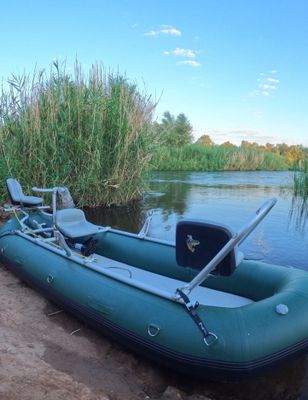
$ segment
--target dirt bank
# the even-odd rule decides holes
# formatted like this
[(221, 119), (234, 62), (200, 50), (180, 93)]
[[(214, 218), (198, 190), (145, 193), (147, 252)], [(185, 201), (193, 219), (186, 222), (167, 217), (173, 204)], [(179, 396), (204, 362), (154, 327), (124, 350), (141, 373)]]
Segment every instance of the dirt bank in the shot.
[(132, 354), (116, 344), (84, 326), (79, 321), (63, 312), (52, 314), (59, 309), (44, 299), (14, 276), (4, 267), (0, 265), (0, 400), (89, 400), (118, 399), (137, 400), (154, 398), (168, 400), (243, 399), (303, 399), (308, 398), (304, 383), (306, 379), (306, 360), (302, 359), (265, 377), (239, 384), (224, 383), (224, 384), (207, 381), (202, 382), (179, 376)]

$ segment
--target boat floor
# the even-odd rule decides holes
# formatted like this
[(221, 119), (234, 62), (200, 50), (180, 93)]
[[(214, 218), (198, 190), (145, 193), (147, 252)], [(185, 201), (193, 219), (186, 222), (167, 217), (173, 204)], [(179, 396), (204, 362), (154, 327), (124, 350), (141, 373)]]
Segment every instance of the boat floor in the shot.
[[(187, 282), (182, 281), (144, 270), (109, 258), (94, 253), (92, 256), (100, 267), (105, 268), (112, 269), (120, 275), (123, 275), (133, 279), (167, 291), (171, 293), (175, 293), (177, 288), (182, 288)], [(254, 302), (251, 299), (226, 292), (216, 290), (199, 286), (193, 289), (189, 297), (192, 302), (198, 301), (202, 305), (232, 308), (242, 307)]]

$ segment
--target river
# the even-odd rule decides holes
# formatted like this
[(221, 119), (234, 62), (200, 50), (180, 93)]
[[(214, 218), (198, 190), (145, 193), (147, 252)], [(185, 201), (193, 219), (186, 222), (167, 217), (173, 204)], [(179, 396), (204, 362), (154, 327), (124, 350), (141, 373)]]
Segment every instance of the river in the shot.
[[(293, 172), (259, 172), (164, 172), (152, 173), (149, 178), (149, 189), (144, 195), (141, 201), (130, 206), (105, 209), (87, 210), (87, 218), (95, 223), (137, 233), (141, 228), (147, 216), (152, 215), (148, 236), (174, 241), (176, 224), (183, 219), (203, 219), (227, 224), (235, 232), (252, 217), (254, 213), (265, 200), (272, 197), (278, 198), (277, 204), (241, 246), (246, 258), (261, 260), (266, 262), (295, 267), (308, 270), (308, 232), (307, 213), (304, 200), (294, 198), (292, 190), (293, 180)], [(267, 375), (238, 384), (219, 384), (211, 382), (194, 382), (194, 392), (201, 395), (210, 393), (213, 399), (308, 399), (308, 359), (304, 357)], [(188, 393), (191, 389), (191, 381), (180, 378), (173, 381), (174, 385)]]
[(149, 191), (144, 194), (142, 201), (130, 206), (107, 209), (96, 209), (87, 211), (87, 215), (90, 220), (101, 225), (109, 225), (116, 228), (136, 232), (140, 230), (147, 216), (152, 215), (149, 232), (149, 236), (171, 240), (175, 239), (175, 230), (177, 222), (183, 219), (200, 219), (213, 221), (228, 225), (233, 231), (237, 231), (248, 221), (263, 202), (269, 198), (274, 197), (278, 200), (276, 205), (269, 214), (241, 246), (246, 258), (255, 259), (277, 264), (292, 266), (308, 270), (307, 250), (308, 246), (308, 225), (306, 221), (307, 214), (302, 206), (301, 199), (294, 199), (292, 191), (293, 179), (293, 172), (279, 171), (270, 172), (258, 171), (256, 172), (162, 172), (152, 174), (149, 179)]

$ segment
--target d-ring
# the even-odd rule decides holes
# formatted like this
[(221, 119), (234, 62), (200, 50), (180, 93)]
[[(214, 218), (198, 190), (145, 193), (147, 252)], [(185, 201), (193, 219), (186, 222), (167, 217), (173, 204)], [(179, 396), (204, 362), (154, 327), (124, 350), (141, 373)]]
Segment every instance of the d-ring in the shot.
[(161, 329), (160, 328), (158, 325), (151, 323), (148, 326), (147, 333), (148, 331), (149, 336), (154, 337), (158, 335)]

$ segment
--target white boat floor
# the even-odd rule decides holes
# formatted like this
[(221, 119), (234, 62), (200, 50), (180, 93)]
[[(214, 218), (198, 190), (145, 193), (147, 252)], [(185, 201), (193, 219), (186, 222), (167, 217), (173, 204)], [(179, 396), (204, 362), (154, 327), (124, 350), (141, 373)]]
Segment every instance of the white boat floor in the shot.
[[(97, 260), (97, 264), (101, 267), (111, 269), (119, 274), (167, 291), (171, 293), (175, 293), (176, 289), (184, 286), (186, 282), (167, 277), (154, 273), (105, 257), (93, 253), (92, 258)], [(234, 308), (241, 307), (254, 302), (251, 299), (225, 292), (199, 286), (193, 289), (189, 297), (191, 301), (198, 301), (200, 304), (205, 305), (221, 307)]]

